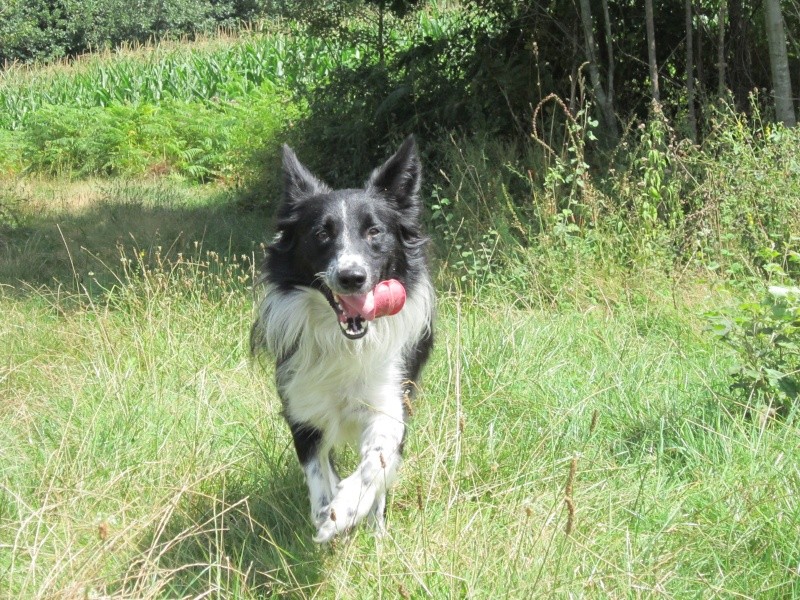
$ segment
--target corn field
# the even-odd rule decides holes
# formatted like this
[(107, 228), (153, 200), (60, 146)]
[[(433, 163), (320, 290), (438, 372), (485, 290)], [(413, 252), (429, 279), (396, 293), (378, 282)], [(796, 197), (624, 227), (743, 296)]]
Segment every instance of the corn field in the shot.
[[(337, 69), (353, 69), (377, 60), (376, 39), (367, 20), (346, 36), (315, 36), (299, 25), (287, 22), (266, 24), (262, 31), (220, 32), (216, 37), (188, 42), (168, 42), (90, 54), (68, 62), (30, 67), (13, 65), (0, 72), (0, 174), (31, 172), (82, 177), (174, 172), (196, 181), (241, 179), (246, 168), (242, 148), (259, 139), (262, 147), (277, 147), (281, 129), (301, 119), (304, 109), (303, 93), (329, 80)], [(422, 39), (438, 39), (459, 24), (450, 13), (421, 13), (412, 21), (396, 21), (386, 32), (383, 43), (394, 51), (402, 51)]]
[[(244, 32), (236, 36), (222, 35), (205, 43), (164, 44), (89, 55), (66, 65), (54, 65), (46, 68), (12, 67), (0, 71), (0, 129), (19, 130), (26, 126), (31, 114), (44, 106), (103, 107), (115, 104), (159, 103), (166, 99), (188, 102), (211, 102), (244, 97), (266, 82), (292, 89), (311, 86), (326, 79), (333, 70), (355, 66), (376, 58), (373, 35), (367, 28), (352, 39), (311, 35), (295, 24), (284, 25), (262, 33)], [(396, 50), (405, 49), (420, 39), (439, 39), (458, 26), (459, 20), (456, 14), (436, 11), (432, 13), (421, 12), (413, 22), (396, 23), (386, 34), (385, 45)]]
[(0, 74), (0, 128), (15, 130), (24, 128), (34, 112), (46, 106), (103, 107), (113, 104), (157, 104), (166, 99), (188, 102), (229, 100), (246, 96), (267, 81), (292, 88), (323, 79), (335, 68), (354, 64), (362, 59), (366, 50), (362, 45), (342, 47), (324, 39), (287, 33), (263, 35), (249, 35), (231, 44), (209, 49), (180, 46), (165, 50), (155, 46), (144, 52), (119, 56), (114, 60), (92, 57), (69, 68), (41, 70), (14, 68)]

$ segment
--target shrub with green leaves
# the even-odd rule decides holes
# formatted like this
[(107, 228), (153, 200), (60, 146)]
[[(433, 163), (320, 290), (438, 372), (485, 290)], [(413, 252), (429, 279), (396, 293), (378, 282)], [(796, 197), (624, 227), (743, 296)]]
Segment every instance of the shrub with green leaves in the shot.
[(701, 153), (694, 160), (695, 170), (700, 172), (699, 183), (694, 190), (696, 213), (687, 217), (687, 239), (694, 247), (696, 259), (710, 268), (735, 277), (745, 273), (768, 279), (776, 265), (793, 277), (800, 276), (800, 263), (791, 257), (797, 254), (800, 228), (800, 161), (797, 150), (800, 145), (800, 128), (787, 128), (762, 121), (754, 96), (752, 117), (720, 109), (713, 122), (713, 130), (704, 143)]
[(734, 350), (738, 361), (731, 371), (733, 381), (731, 388), (743, 393), (745, 406), (751, 408), (765, 405), (783, 415), (795, 407), (800, 399), (800, 288), (772, 286), (764, 300), (757, 302), (745, 302), (734, 311), (713, 312), (707, 315), (713, 333)]
[(76, 55), (92, 49), (117, 46), (123, 42), (143, 42), (153, 39), (213, 31), (216, 27), (233, 25), (242, 20), (248, 20), (258, 16), (264, 10), (252, 0), (141, 0), (134, 2), (123, 0), (63, 0), (56, 2), (45, 0), (4, 0), (0, 13), (0, 64), (7, 61), (45, 61)]

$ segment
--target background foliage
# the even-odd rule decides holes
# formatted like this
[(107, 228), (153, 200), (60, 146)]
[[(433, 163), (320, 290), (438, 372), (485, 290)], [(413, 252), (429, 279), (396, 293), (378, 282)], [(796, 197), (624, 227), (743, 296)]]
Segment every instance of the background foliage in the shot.
[(45, 61), (75, 56), (88, 51), (115, 47), (123, 43), (142, 42), (155, 39), (212, 32), (221, 26), (235, 26), (259, 16), (261, 11), (257, 0), (144, 0), (133, 2), (122, 0), (7, 0), (0, 10), (0, 63), (19, 61)]

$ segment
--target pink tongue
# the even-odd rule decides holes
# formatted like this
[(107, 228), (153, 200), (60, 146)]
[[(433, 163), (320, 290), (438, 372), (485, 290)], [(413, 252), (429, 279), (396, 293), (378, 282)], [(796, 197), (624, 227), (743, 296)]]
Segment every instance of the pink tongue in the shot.
[(374, 289), (366, 294), (346, 296), (340, 296), (339, 301), (345, 313), (339, 318), (342, 320), (360, 316), (368, 320), (374, 319), (375, 307)]
[(395, 315), (403, 308), (406, 298), (405, 288), (398, 280), (387, 280), (378, 283), (375, 288), (366, 294), (343, 296), (339, 297), (340, 304), (344, 310), (344, 314), (340, 316), (340, 320), (344, 321), (348, 318), (361, 317), (369, 322), (378, 317)]

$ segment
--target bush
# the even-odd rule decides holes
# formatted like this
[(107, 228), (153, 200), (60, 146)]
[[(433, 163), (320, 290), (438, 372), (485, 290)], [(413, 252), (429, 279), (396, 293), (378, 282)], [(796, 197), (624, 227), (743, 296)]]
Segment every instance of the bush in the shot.
[(773, 286), (765, 299), (760, 302), (747, 302), (740, 305), (736, 311), (714, 312), (707, 315), (713, 333), (736, 352), (737, 362), (731, 373), (734, 382), (731, 387), (741, 393), (747, 408), (766, 406), (780, 414), (784, 414), (797, 405), (800, 394), (800, 288)]
[(696, 212), (687, 216), (687, 241), (697, 261), (708, 267), (734, 277), (745, 275), (768, 279), (775, 264), (792, 277), (800, 277), (800, 262), (791, 259), (798, 249), (800, 225), (800, 163), (797, 158), (797, 150), (800, 145), (800, 128), (788, 129), (782, 126), (763, 122), (758, 111), (757, 98), (753, 98), (753, 114), (750, 118), (732, 111), (720, 111), (714, 119), (714, 129), (695, 158), (696, 171), (701, 171), (700, 180), (694, 191)]
[(8, 0), (0, 14), (0, 63), (17, 61), (21, 62), (46, 61), (74, 56), (94, 49), (118, 46), (121, 42), (144, 42), (149, 40), (213, 31), (221, 25), (233, 25), (242, 20), (250, 20), (260, 15), (261, 11), (254, 0), (141, 0), (135, 3), (124, 0)]

